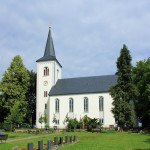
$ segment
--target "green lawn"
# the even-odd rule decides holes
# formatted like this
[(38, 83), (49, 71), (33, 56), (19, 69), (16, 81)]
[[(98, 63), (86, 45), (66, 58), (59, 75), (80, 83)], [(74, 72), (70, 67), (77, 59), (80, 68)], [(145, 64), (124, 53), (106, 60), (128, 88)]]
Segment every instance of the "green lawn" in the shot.
[[(45, 137), (41, 137), (32, 139), (29, 139), (18, 141), (8, 143), (2, 142), (4, 143), (0, 143), (0, 150), (10, 150), (14, 147), (18, 146), (20, 148), (27, 148), (27, 144), (29, 143), (33, 143), (35, 147), (36, 145), (36, 147), (38, 146), (38, 142), (39, 140), (43, 140), (43, 143), (47, 143), (47, 140), (52, 139), (50, 140), (54, 140), (55, 135), (56, 136), (60, 137), (61, 136), (65, 137), (65, 135), (75, 135), (75, 133), (64, 133), (58, 134), (60, 133), (54, 133), (56, 134), (47, 135), (49, 136), (45, 135)], [(20, 138), (26, 137), (28, 136), (32, 136), (32, 134), (27, 135), (23, 133), (22, 132), (22, 136), (20, 132)], [(10, 135), (14, 135), (14, 138), (13, 136), (9, 139), (16, 139), (15, 133), (11, 133)], [(42, 134), (37, 134), (37, 136), (40, 135)]]
[(40, 134), (30, 134), (19, 132), (18, 133), (12, 132), (3, 132), (1, 133), (8, 134), (8, 140), (14, 139), (18, 139), (19, 138), (20, 139), (21, 138), (33, 136), (44, 135), (42, 133)]
[[(58, 134), (57, 135), (58, 137), (62, 136), (65, 137), (65, 135), (79, 135), (79, 142), (75, 143), (75, 144), (62, 147), (58, 148), (61, 150), (145, 150), (150, 150), (150, 134), (137, 134), (119, 133), (96, 133), (78, 132), (74, 132), (70, 133), (66, 133)], [(47, 143), (48, 138), (49, 139), (53, 140), (55, 135), (57, 134), (54, 135), (52, 135), (38, 138), (19, 141), (8, 143), (4, 143), (0, 144), (0, 150), (11, 150), (11, 148), (15, 146), (19, 146), (19, 148), (27, 148), (27, 143), (33, 142), (36, 147), (39, 140), (43, 140), (43, 143)]]
[(150, 134), (137, 134), (119, 133), (81, 133), (79, 137), (80, 137), (80, 141), (79, 142), (74, 144), (75, 145), (71, 145), (60, 148), (60, 150), (150, 150)]

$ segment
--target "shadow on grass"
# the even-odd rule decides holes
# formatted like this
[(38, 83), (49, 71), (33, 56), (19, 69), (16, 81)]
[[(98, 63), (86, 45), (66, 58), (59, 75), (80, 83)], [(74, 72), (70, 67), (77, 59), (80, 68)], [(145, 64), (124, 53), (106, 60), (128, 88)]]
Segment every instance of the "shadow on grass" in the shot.
[(13, 139), (17, 138), (15, 137), (17, 136), (9, 136), (9, 139), (7, 140)]
[[(134, 149), (137, 150), (150, 150), (150, 148), (144, 148), (142, 149)], [(150, 139), (145, 140), (147, 141), (143, 141), (146, 142), (150, 143)]]
[(147, 142), (150, 143), (150, 138), (145, 141), (143, 142)]
[(147, 149), (134, 149), (137, 150), (150, 150), (150, 148), (145, 148)]
[(15, 138), (17, 136), (9, 136), (9, 138)]

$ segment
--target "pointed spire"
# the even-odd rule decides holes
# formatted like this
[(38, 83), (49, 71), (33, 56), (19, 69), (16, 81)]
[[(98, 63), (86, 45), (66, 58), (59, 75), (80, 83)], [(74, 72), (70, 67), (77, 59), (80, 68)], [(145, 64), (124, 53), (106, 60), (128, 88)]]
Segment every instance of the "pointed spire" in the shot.
[(47, 41), (45, 49), (44, 56), (36, 61), (36, 62), (47, 61), (55, 61), (61, 66), (59, 67), (63, 67), (61, 65), (56, 58), (55, 53), (53, 42), (51, 34), (51, 26), (49, 26), (49, 31), (47, 39)]
[(45, 50), (44, 57), (52, 57), (56, 58), (55, 53), (53, 42), (51, 34), (51, 29), (50, 28), (52, 27), (49, 27), (49, 31), (46, 45)]

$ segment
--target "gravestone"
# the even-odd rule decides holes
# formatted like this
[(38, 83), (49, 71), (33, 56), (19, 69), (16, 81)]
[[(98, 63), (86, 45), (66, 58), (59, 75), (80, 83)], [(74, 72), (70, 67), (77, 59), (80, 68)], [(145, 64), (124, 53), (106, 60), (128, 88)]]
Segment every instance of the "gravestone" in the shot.
[(68, 143), (68, 136), (65, 136), (65, 143)]
[(63, 144), (63, 137), (60, 137), (60, 144)]
[(54, 145), (58, 145), (58, 137), (54, 137)]
[(38, 141), (38, 150), (43, 150), (43, 141), (41, 140), (42, 141)]
[(70, 143), (72, 143), (72, 136), (70, 136)]
[(33, 150), (33, 143), (28, 143), (28, 150)]
[(47, 143), (47, 150), (51, 150), (52, 149), (51, 140), (48, 140)]
[(76, 134), (74, 137), (74, 142), (76, 142)]

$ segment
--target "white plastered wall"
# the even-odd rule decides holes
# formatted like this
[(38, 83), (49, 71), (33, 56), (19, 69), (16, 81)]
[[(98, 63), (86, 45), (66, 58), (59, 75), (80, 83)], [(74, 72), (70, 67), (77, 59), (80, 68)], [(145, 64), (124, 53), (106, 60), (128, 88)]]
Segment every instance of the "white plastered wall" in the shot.
[[(73, 116), (77, 118), (77, 120), (80, 120), (84, 115), (88, 115), (91, 118), (100, 118), (99, 105), (99, 97), (102, 96), (104, 97), (104, 110), (103, 114), (104, 120), (104, 127), (109, 127), (109, 125), (115, 125), (115, 120), (111, 111), (112, 105), (112, 101), (113, 101), (109, 93), (92, 93), (90, 94), (83, 94), (69, 95), (51, 96), (49, 102), (49, 123), (50, 127), (56, 126), (59, 128), (65, 128), (66, 125), (63, 124), (65, 118), (67, 114), (68, 112), (69, 114), (69, 98), (73, 98), (74, 102), (74, 109)], [(87, 97), (89, 102), (89, 109), (88, 113), (85, 113), (84, 110), (84, 97)], [(60, 100), (59, 112), (59, 116), (55, 112), (55, 100), (58, 99)], [(57, 125), (54, 123), (53, 122), (54, 114), (58, 116), (59, 117), (59, 125)]]
[[(36, 93), (37, 91), (36, 97), (37, 95), (36, 102), (36, 126), (37, 128), (41, 128), (41, 124), (39, 122), (39, 117), (42, 115), (44, 115), (44, 111), (49, 114), (49, 110), (47, 109), (45, 111), (45, 104), (47, 104), (47, 108), (48, 108), (49, 104), (48, 97), (44, 97), (44, 91), (47, 91), (49, 94), (49, 92), (53, 85), (55, 85), (55, 84), (57, 80), (57, 70), (59, 70), (59, 78), (61, 78), (61, 68), (56, 61), (45, 61), (43, 62), (38, 62), (37, 65), (37, 88)], [(44, 67), (48, 67), (49, 69), (49, 76), (44, 76)], [(46, 86), (44, 83), (46, 80), (48, 83)], [(42, 127), (43, 128), (45, 126), (43, 122)]]

